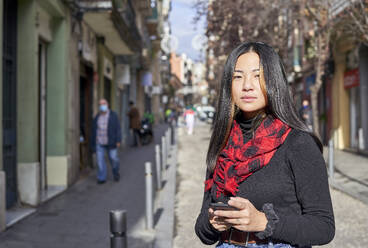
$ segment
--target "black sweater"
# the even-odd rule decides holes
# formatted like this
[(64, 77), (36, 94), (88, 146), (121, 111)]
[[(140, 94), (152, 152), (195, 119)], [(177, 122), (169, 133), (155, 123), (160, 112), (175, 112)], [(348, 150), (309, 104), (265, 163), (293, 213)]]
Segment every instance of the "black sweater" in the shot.
[[(240, 184), (238, 194), (236, 195), (247, 199), (261, 212), (264, 204), (269, 203), (273, 203), (273, 208), (279, 220), (273, 227), (272, 234), (268, 238), (274, 241), (274, 243), (285, 243), (297, 246), (302, 246), (321, 245), (329, 242), (333, 239), (335, 232), (334, 218), (328, 183), (327, 171), (323, 157), (317, 145), (311, 135), (305, 132), (293, 129), (289, 134), (284, 143), (278, 149), (272, 158), (268, 165), (257, 171)], [(208, 190), (204, 195), (201, 211), (197, 219), (195, 227), (196, 234), (204, 244), (214, 244), (220, 239), (220, 233), (209, 224), (208, 213), (209, 203), (213, 200)], [(210, 174), (208, 170), (206, 180)]]

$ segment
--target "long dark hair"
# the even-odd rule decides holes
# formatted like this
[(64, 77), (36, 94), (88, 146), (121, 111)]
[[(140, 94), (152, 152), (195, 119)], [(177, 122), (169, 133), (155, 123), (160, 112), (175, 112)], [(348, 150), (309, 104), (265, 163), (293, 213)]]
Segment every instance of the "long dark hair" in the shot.
[(207, 154), (206, 162), (209, 170), (212, 172), (216, 164), (217, 157), (225, 145), (228, 138), (235, 115), (236, 109), (232, 97), (232, 81), (233, 73), (238, 57), (243, 54), (251, 51), (257, 53), (260, 59), (261, 73), (263, 70), (263, 75), (265, 83), (267, 104), (265, 111), (267, 115), (271, 115), (279, 119), (292, 128), (310, 133), (322, 152), (322, 144), (318, 137), (308, 129), (308, 128), (301, 120), (297, 113), (290, 94), (283, 63), (278, 55), (271, 46), (261, 42), (248, 42), (240, 45), (233, 50), (228, 57), (224, 67), (223, 76), (222, 76), (217, 107), (217, 112)]

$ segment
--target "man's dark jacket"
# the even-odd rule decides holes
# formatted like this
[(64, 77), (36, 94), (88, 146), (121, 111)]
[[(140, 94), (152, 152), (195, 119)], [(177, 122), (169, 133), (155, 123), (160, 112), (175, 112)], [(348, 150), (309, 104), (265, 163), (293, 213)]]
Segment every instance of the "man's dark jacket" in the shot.
[[(110, 110), (108, 122), (108, 144), (107, 144), (109, 149), (112, 149), (116, 148), (116, 143), (120, 143), (121, 141), (121, 130), (119, 121), (118, 117), (116, 113)], [(91, 148), (92, 152), (96, 152), (96, 146), (97, 126), (97, 122), (100, 115), (100, 114), (101, 113), (97, 114), (93, 121), (91, 139)]]

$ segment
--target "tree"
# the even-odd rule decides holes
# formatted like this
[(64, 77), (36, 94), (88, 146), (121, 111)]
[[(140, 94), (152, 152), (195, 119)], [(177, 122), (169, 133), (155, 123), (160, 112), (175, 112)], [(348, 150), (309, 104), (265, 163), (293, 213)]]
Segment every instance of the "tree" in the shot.
[(302, 3), (306, 8), (304, 13), (306, 17), (311, 19), (315, 24), (315, 46), (314, 67), (316, 74), (315, 84), (310, 87), (311, 95), (311, 100), (313, 120), (313, 126), (314, 132), (318, 135), (320, 135), (319, 126), (318, 96), (319, 91), (323, 83), (322, 78), (324, 74), (326, 61), (328, 60), (330, 54), (329, 49), (330, 45), (331, 27), (332, 23), (328, 21), (328, 10), (330, 5), (328, 0), (314, 0), (310, 1), (306, 1), (305, 5)]
[(222, 67), (227, 56), (237, 45), (245, 41), (260, 41), (265, 42), (273, 46), (283, 59), (287, 62), (290, 48), (288, 45), (289, 41), (288, 37), (292, 34), (293, 19), (298, 12), (298, 0), (288, 1), (290, 0), (273, 0), (275, 1), (263, 0), (256, 1), (250, 0), (218, 0), (214, 1), (202, 0), (198, 0), (194, 7), (197, 11), (197, 15), (194, 21), (198, 21), (201, 17), (206, 16), (207, 21), (206, 34), (208, 38), (207, 67), (208, 75), (207, 79), (211, 88), (215, 88), (221, 75)]
[(322, 78), (324, 74), (326, 61), (329, 59), (330, 53), (329, 48), (335, 45), (335, 42), (330, 41), (335, 41), (344, 36), (348, 37), (357, 42), (368, 43), (368, 22), (367, 5), (368, 1), (358, 0), (350, 0), (340, 2), (340, 5), (335, 6), (331, 0), (311, 0), (305, 1), (306, 11), (306, 17), (315, 22), (315, 45), (316, 51), (314, 60), (316, 75), (316, 83), (310, 88), (311, 92), (311, 97), (313, 116), (314, 133), (319, 134), (318, 93), (323, 83)]
[(339, 18), (335, 18), (335, 22), (334, 25), (338, 36), (345, 35), (352, 37), (355, 41), (364, 43), (368, 44), (368, 1), (358, 0), (347, 0), (345, 9), (339, 14)]

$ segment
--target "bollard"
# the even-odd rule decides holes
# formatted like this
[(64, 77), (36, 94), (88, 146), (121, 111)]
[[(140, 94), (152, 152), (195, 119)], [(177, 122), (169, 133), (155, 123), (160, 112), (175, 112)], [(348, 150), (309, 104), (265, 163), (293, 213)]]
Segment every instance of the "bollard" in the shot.
[(126, 226), (126, 211), (124, 210), (113, 210), (109, 212), (110, 220), (110, 234), (111, 232), (110, 241), (110, 247), (113, 248), (127, 248)]
[(153, 227), (153, 200), (152, 181), (152, 167), (151, 162), (146, 162), (145, 164), (145, 168), (146, 188), (146, 229), (152, 229)]
[(168, 130), (168, 140), (170, 145), (170, 149), (172, 145), (171, 137), (172, 129), (171, 126)]
[(172, 154), (171, 152), (172, 156), (172, 161), (171, 159), (172, 165), (176, 166), (177, 162), (177, 146), (178, 145), (174, 144), (172, 150)]
[(165, 133), (164, 137), (165, 137), (166, 152), (166, 156), (168, 157), (170, 149), (170, 145), (168, 141), (168, 130), (166, 130)]
[(166, 141), (165, 139), (166, 149), (166, 166), (169, 165), (169, 158), (171, 155), (171, 147), (169, 134), (169, 130), (170, 129), (166, 130), (166, 136), (165, 134)]
[(166, 136), (165, 134), (166, 140), (167, 154), (167, 158), (169, 156), (171, 149), (170, 134), (170, 129), (169, 127), (167, 131), (166, 132)]
[(329, 173), (330, 179), (333, 180), (334, 178), (334, 145), (333, 138), (330, 138), (328, 145), (328, 157)]
[(173, 127), (171, 131), (171, 139), (172, 145), (175, 145), (176, 143), (176, 135), (175, 135), (177, 128), (175, 127)]
[(160, 190), (162, 188), (161, 173), (161, 169), (160, 152), (160, 146), (158, 145), (156, 145), (155, 148), (156, 167), (157, 181), (157, 190)]
[(165, 137), (163, 136), (161, 137), (162, 149), (162, 169), (165, 169), (166, 167), (166, 150)]
[(176, 145), (177, 145), (178, 139), (178, 128), (175, 128), (173, 131), (173, 137), (174, 135), (173, 139), (174, 139), (173, 143)]

